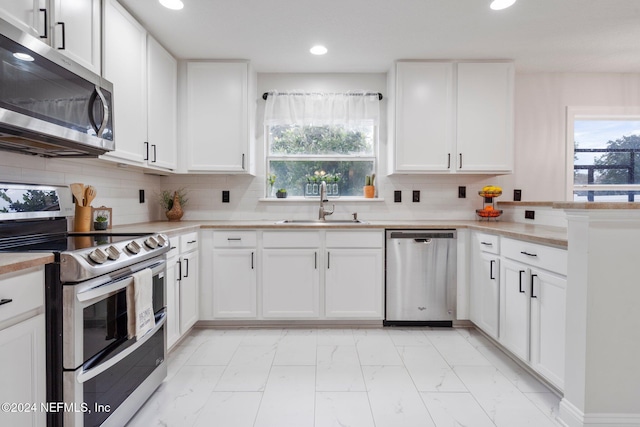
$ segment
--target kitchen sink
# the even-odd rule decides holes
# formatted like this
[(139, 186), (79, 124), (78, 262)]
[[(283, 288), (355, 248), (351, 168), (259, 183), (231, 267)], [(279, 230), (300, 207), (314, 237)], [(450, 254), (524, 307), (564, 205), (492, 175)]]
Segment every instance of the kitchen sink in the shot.
[(322, 220), (318, 219), (316, 220), (284, 220), (278, 221), (274, 224), (281, 225), (306, 225), (304, 224), (313, 225), (365, 225), (369, 223), (364, 221), (358, 220)]

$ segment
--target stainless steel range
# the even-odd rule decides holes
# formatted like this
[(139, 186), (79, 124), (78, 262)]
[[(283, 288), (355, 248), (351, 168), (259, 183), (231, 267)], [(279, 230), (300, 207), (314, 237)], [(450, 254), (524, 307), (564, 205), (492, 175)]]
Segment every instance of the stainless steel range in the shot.
[[(54, 252), (55, 262), (46, 266), (45, 308), (47, 333), (47, 402), (61, 403), (50, 407), (59, 409), (47, 413), (47, 426), (123, 426), (149, 397), (166, 376), (166, 333), (165, 329), (166, 307), (166, 253), (169, 249), (169, 239), (163, 234), (68, 233), (68, 220), (64, 215), (71, 205), (71, 193), (67, 187), (0, 184), (1, 199), (0, 210), (0, 251), (11, 252), (25, 251)], [(130, 321), (135, 301), (130, 294), (135, 280), (142, 271), (148, 274), (155, 327), (143, 334), (132, 335)]]

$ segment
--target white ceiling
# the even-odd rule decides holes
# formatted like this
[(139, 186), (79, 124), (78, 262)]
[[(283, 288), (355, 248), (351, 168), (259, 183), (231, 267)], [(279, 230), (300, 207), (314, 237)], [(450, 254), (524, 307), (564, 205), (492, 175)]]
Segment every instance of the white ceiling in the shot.
[[(501, 11), (492, 11), (487, 0), (183, 0), (185, 7), (179, 12), (163, 8), (156, 0), (119, 0), (167, 49), (180, 59), (249, 59), (258, 72), (386, 72), (396, 59), (513, 59), (520, 72), (560, 71), (573, 72), (640, 72), (640, 0), (520, 0), (511, 8)], [(309, 47), (318, 43), (326, 45), (330, 52), (320, 58), (309, 54)]]

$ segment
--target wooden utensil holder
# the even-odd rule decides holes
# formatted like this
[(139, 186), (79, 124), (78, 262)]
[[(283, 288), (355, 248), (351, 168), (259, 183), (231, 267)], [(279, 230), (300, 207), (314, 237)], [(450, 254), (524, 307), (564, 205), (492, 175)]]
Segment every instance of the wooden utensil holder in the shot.
[(74, 232), (88, 232), (91, 230), (92, 218), (92, 210), (91, 206), (82, 206), (76, 205), (75, 210)]

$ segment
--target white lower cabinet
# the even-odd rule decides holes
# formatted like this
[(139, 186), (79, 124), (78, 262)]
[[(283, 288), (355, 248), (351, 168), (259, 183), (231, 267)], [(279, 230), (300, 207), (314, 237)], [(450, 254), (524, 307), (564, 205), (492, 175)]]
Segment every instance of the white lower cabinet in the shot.
[(318, 264), (319, 249), (307, 249), (280, 248), (276, 249), (264, 249), (262, 255), (263, 264), (262, 281), (262, 309), (264, 318), (317, 318), (320, 313), (319, 295), (320, 273)]
[(369, 231), (282, 230), (219, 230), (203, 232), (202, 251), (206, 261), (202, 267), (203, 280), (200, 292), (201, 320), (281, 320), (346, 319), (370, 320), (383, 318), (384, 252), (384, 234), (383, 230)]
[(257, 275), (256, 231), (217, 231), (213, 233), (212, 270), (212, 309), (214, 318), (234, 318), (251, 319), (257, 317), (257, 297), (256, 293)]
[(171, 249), (167, 256), (166, 289), (167, 295), (166, 299), (167, 307), (167, 347), (171, 348), (196, 322), (199, 318), (199, 268), (198, 231), (171, 237)]
[(499, 237), (495, 235), (489, 235), (481, 233), (473, 232), (471, 246), (472, 253), (470, 259), (470, 293), (471, 297), (470, 318), (476, 325), (493, 338), (498, 339), (500, 326), (500, 262), (498, 241)]
[(508, 349), (523, 360), (527, 362), (540, 374), (560, 389), (564, 388), (566, 291), (567, 250), (506, 238), (502, 238), (501, 293), (501, 323), (500, 342)]
[(502, 263), (501, 269), (502, 289), (501, 313), (502, 321), (501, 320), (502, 327), (500, 336), (500, 340), (503, 345), (513, 353), (524, 360), (529, 360), (530, 326), (530, 300), (529, 293), (527, 289), (527, 267), (520, 263), (505, 259)]
[(0, 307), (0, 386), (0, 402), (19, 405), (30, 404), (38, 405), (37, 410), (33, 411), (21, 410), (22, 406), (15, 407), (15, 411), (0, 411), (0, 426), (37, 427), (46, 425), (45, 412), (40, 411), (40, 403), (46, 403), (45, 359), (46, 355), (44, 303), (44, 267), (38, 267), (18, 272), (8, 273), (0, 276), (0, 300), (4, 300)]
[(327, 232), (326, 237), (325, 296), (325, 314), (327, 318), (342, 318), (381, 319), (383, 315), (383, 302), (384, 265), (383, 252), (384, 242), (382, 233), (376, 231), (372, 232), (346, 232)]

